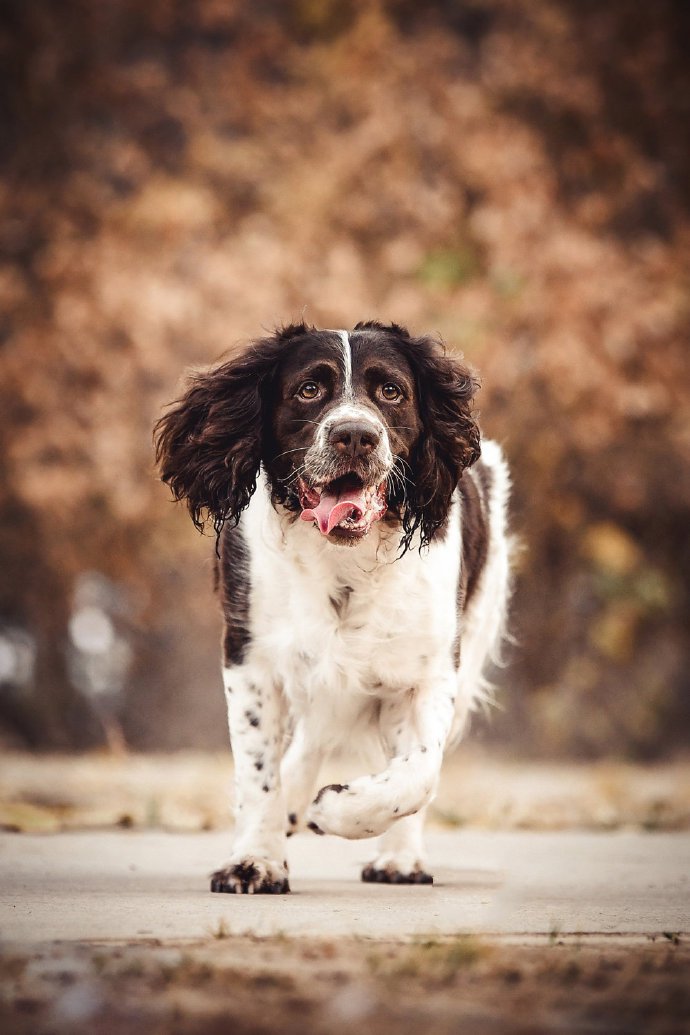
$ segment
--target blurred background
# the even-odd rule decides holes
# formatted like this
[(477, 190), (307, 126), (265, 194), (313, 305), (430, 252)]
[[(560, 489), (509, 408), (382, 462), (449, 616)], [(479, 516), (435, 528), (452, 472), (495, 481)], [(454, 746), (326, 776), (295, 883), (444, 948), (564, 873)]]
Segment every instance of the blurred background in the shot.
[(513, 757), (646, 760), (679, 755), (690, 730), (690, 364), (687, 357), (690, 326), (690, 5), (679, 0), (294, 0), (2, 0), (0, 34), (0, 747), (40, 749), (224, 749), (227, 739), (219, 665), (219, 621), (211, 590), (213, 539), (199, 537), (152, 469), (151, 428), (163, 405), (175, 397), (185, 367), (207, 363), (279, 323), (301, 318), (331, 327), (376, 317), (440, 335), (482, 373), (481, 427), (504, 444), (515, 476), (514, 529), (521, 539), (509, 667), (498, 676), (500, 709), (475, 723), (473, 738)]

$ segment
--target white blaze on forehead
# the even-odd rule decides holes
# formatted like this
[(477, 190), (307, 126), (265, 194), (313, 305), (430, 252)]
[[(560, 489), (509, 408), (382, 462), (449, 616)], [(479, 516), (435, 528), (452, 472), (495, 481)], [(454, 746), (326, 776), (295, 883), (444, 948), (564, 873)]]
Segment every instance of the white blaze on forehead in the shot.
[(356, 402), (353, 384), (352, 355), (349, 332), (341, 329), (328, 329), (328, 333), (336, 334), (340, 338), (342, 345), (344, 376), (344, 385), (341, 399), (321, 420), (316, 431), (315, 446), (319, 449), (326, 449), (329, 432), (336, 423), (343, 420), (367, 420), (376, 426), (382, 437), (381, 448), (384, 454), (383, 458), (385, 463), (391, 463), (392, 456), (385, 425), (370, 407), (360, 405)]
[(352, 357), (351, 346), (348, 332), (344, 330), (336, 330), (335, 332), (340, 338), (342, 343), (344, 376), (344, 385), (343, 396), (350, 399), (353, 398), (352, 366)]

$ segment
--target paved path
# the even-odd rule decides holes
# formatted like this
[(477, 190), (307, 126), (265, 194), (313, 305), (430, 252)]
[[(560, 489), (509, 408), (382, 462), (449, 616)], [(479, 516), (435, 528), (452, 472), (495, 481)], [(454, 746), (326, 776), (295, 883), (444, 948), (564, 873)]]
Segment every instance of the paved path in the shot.
[(47, 835), (0, 834), (0, 937), (2, 941), (186, 939), (205, 937), (222, 927), (233, 933), (327, 936), (352, 935), (380, 938), (459, 933), (518, 935), (562, 933), (642, 935), (690, 931), (690, 834), (481, 832), (431, 831), (428, 841), (436, 884), (432, 887), (379, 886), (360, 883), (358, 870), (371, 854), (370, 844), (302, 834), (290, 842), (292, 896), (234, 896), (209, 894), (206, 874), (224, 860), (230, 840), (228, 833), (168, 834), (157, 832), (96, 832)]

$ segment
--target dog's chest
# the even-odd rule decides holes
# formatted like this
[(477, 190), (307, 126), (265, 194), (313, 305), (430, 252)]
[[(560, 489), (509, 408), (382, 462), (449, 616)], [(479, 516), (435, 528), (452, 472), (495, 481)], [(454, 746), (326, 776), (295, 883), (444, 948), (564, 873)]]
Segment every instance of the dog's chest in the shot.
[(292, 704), (300, 710), (330, 702), (336, 711), (363, 706), (362, 698), (380, 697), (421, 685), (451, 660), (457, 620), (455, 602), (457, 572), (432, 557), (425, 560), (416, 555), (376, 568), (343, 565), (340, 571), (320, 562), (292, 564), (288, 558), (275, 558), (271, 580), (265, 579), (261, 596), (260, 636), (264, 646), (263, 654)]
[(294, 684), (289, 690), (290, 696), (313, 695), (326, 686), (353, 694), (378, 692), (415, 685), (421, 674), (421, 661), (428, 646), (429, 623), (423, 602), (408, 601), (408, 607), (402, 607), (402, 596), (394, 593), (392, 588), (376, 584), (351, 586), (350, 582), (339, 579), (318, 587), (294, 583), (290, 596), (295, 605), (293, 611), (283, 619), (285, 639), (289, 645), (286, 656), (294, 673)]
[(459, 525), (450, 521), (448, 536), (420, 555), (417, 549), (396, 560), (398, 541), (386, 541), (376, 529), (364, 545), (351, 550), (322, 542), (317, 531), (305, 522), (282, 522), (263, 492), (256, 492), (242, 523), (250, 558), (251, 646), (247, 661), (281, 686), (294, 714), (318, 712), (320, 724), (334, 732), (340, 727), (342, 734), (367, 715), (377, 699), (424, 685), (453, 665), (453, 647), (457, 633), (457, 595), (459, 556)]

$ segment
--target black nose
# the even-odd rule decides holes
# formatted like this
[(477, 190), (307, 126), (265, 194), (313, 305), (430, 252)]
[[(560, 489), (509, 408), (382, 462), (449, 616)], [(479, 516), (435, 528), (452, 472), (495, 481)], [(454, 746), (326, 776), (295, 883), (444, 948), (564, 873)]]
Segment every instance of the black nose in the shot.
[(355, 457), (368, 455), (378, 444), (380, 440), (380, 433), (373, 424), (361, 421), (344, 421), (332, 426), (328, 436), (328, 443), (339, 453)]

